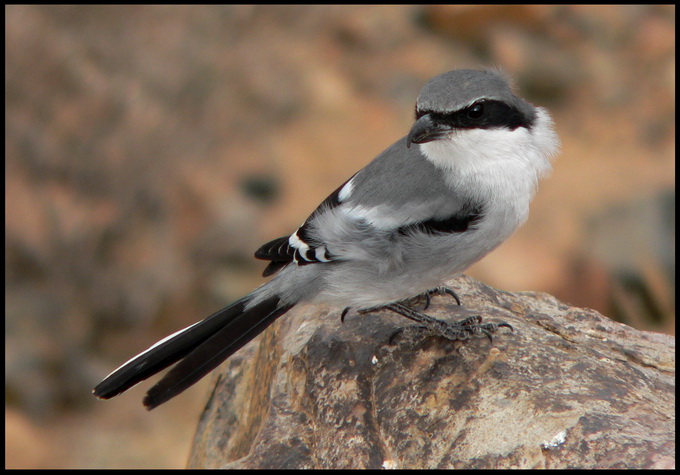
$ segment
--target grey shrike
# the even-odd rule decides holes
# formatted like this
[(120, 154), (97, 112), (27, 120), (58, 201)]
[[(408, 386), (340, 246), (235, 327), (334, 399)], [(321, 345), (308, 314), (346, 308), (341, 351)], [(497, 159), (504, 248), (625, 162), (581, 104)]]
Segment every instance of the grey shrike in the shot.
[(394, 143), (332, 193), (293, 234), (269, 242), (256, 251), (255, 257), (270, 261), (263, 274), (277, 276), (244, 297), (203, 320), (165, 338), (114, 371), (93, 389), (95, 397), (109, 399), (173, 364), (178, 363), (147, 393), (143, 404), (150, 410), (187, 389), (267, 328), (275, 320), (300, 303), (313, 302), (358, 309), (362, 313), (386, 307), (451, 340), (465, 340), (473, 335), (490, 334), (507, 323), (482, 323), (479, 316), (456, 322), (441, 321), (410, 307), (410, 298), (417, 296), (447, 292), (458, 300), (454, 292), (440, 285), (460, 273), (505, 241), (528, 217), (529, 206), (539, 179), (551, 169), (550, 161), (560, 145), (548, 112), (514, 95), (506, 78), (497, 71), (455, 70), (432, 78), (419, 93), (415, 109), (416, 121), (407, 135)]

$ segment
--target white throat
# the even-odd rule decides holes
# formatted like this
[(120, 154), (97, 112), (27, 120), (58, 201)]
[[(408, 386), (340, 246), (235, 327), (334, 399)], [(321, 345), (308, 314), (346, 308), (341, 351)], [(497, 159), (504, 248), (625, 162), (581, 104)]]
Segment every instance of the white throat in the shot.
[(554, 130), (553, 122), (545, 108), (536, 107), (536, 119), (531, 129), (521, 127), (511, 130), (503, 128), (493, 129), (475, 129), (455, 130), (446, 138), (421, 144), (420, 149), (424, 156), (436, 166), (443, 170), (450, 186), (465, 190), (486, 200), (507, 199), (529, 202), (535, 192), (538, 180), (551, 170), (551, 159), (559, 150), (559, 140)]

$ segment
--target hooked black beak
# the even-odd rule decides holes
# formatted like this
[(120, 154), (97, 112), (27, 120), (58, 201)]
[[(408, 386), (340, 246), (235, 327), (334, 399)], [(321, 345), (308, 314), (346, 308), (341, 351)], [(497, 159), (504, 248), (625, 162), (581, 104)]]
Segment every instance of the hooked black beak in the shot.
[(433, 141), (444, 137), (452, 130), (452, 126), (436, 121), (429, 113), (419, 117), (412, 127), (407, 137), (407, 148), (413, 143), (424, 143)]

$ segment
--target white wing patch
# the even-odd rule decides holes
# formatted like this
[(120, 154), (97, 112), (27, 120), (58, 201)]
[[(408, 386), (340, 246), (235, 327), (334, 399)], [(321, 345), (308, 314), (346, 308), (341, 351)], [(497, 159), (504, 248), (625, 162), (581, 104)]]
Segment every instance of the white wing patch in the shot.
[(352, 178), (345, 184), (339, 192), (338, 195), (338, 200), (339, 202), (343, 202), (347, 200), (351, 195), (354, 188), (353, 182), (354, 178)]
[(290, 236), (288, 241), (290, 246), (297, 250), (304, 256), (309, 249), (309, 245), (303, 241), (298, 237), (298, 233), (299, 229)]
[(299, 236), (300, 229), (299, 229), (289, 237), (288, 242), (289, 246), (296, 250), (293, 254), (293, 261), (299, 265), (315, 262), (332, 262), (330, 256), (325, 245), (311, 246)]
[(433, 203), (429, 202), (423, 202), (421, 203), (412, 203), (398, 209), (385, 205), (366, 207), (358, 205), (353, 206), (341, 207), (340, 210), (349, 221), (364, 221), (376, 229), (383, 231), (391, 231), (415, 223), (432, 218), (432, 213)]

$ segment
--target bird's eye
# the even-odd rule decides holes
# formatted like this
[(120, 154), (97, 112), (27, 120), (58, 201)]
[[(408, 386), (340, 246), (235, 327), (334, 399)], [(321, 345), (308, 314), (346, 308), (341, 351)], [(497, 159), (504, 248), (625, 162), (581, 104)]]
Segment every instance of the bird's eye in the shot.
[(467, 109), (467, 114), (468, 118), (473, 119), (477, 119), (481, 118), (484, 114), (484, 106), (482, 103), (478, 103), (473, 105)]

